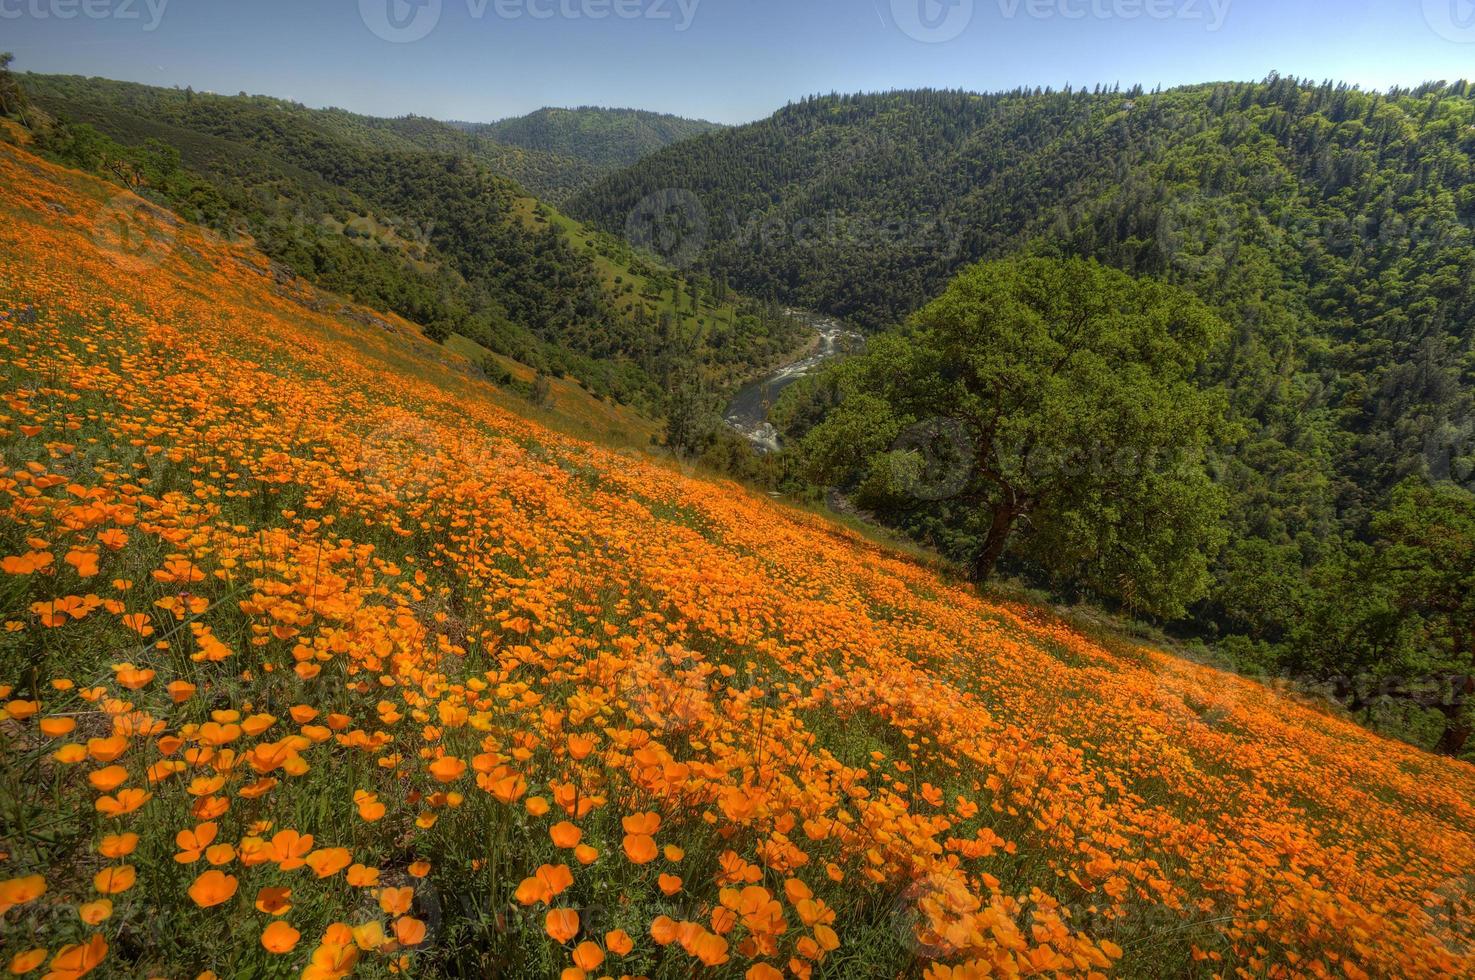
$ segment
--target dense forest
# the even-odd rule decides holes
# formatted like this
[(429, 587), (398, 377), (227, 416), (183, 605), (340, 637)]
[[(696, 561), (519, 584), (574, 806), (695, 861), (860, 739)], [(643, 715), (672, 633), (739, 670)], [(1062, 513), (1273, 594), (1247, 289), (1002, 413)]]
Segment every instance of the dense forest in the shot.
[(581, 162), (601, 171), (610, 171), (628, 166), (669, 145), (720, 128), (718, 124), (641, 110), (579, 107), (575, 108), (545, 108), (523, 116), (480, 125), (466, 124), (468, 131), (501, 144)]
[(723, 387), (756, 371), (800, 342), (803, 331), (772, 304), (748, 300), (701, 276), (680, 277), (610, 236), (591, 234), (526, 194), (514, 181), (494, 171), (472, 142), (479, 139), (447, 124), (416, 118), (385, 120), (258, 97), (224, 97), (96, 79), (24, 75), (20, 84), (47, 122), (37, 127), (41, 145), (62, 160), (108, 177), (177, 211), (183, 217), (232, 236), (249, 234), (270, 257), (320, 286), (418, 321), (437, 340), (456, 333), (552, 374), (572, 374), (596, 393), (662, 413), (674, 378), (696, 378), (703, 389)]
[[(1475, 95), (1464, 82), (1380, 93), (1274, 76), (1260, 83), (1202, 85), (1165, 91), (1020, 91), (990, 95), (929, 91), (815, 98), (789, 106), (769, 120), (677, 144), (608, 179), (573, 204), (575, 213), (616, 229), (634, 204), (660, 189), (682, 188), (684, 208), (701, 210), (693, 266), (874, 328), (890, 327), (939, 294), (960, 269), (976, 261), (1014, 255), (1087, 259), (1188, 290), (1228, 323), (1227, 335), (1201, 369), (1201, 383), (1223, 391), (1232, 437), (1212, 450), (1211, 471), (1227, 498), (1224, 547), (1212, 550), (1211, 584), (1178, 624), (1249, 669), (1302, 674), (1359, 688), (1346, 699), (1370, 715), (1393, 711), (1396, 730), (1428, 725), (1422, 739), (1449, 747), (1468, 736), (1471, 602), (1413, 597), (1382, 558), (1398, 549), (1417, 487), (1475, 488), (1475, 349), (1472, 345), (1475, 255)], [(968, 561), (983, 541), (937, 501), (910, 501), (878, 515)], [(779, 414), (798, 444), (844, 394), (838, 372), (791, 391)], [(1450, 573), (1475, 595), (1475, 572), (1459, 495), (1424, 504), (1448, 517), (1438, 536), (1467, 543)], [(1055, 586), (1131, 605), (1126, 590), (1048, 572), (1017, 554), (1004, 565)], [(1414, 676), (1435, 690), (1393, 699), (1368, 695), (1384, 678)]]

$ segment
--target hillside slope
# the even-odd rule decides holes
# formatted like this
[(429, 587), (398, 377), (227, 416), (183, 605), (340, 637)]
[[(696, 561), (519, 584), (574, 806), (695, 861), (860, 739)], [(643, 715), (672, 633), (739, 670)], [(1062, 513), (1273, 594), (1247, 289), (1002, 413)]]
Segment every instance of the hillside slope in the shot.
[[(444, 123), (418, 118), (380, 119), (257, 96), (226, 97), (92, 78), (27, 74), (21, 82), (40, 107), (76, 126), (47, 144), (65, 160), (122, 179), (140, 193), (224, 234), (251, 236), (268, 255), (321, 286), (423, 323), (437, 337), (454, 332), (554, 375), (572, 374), (596, 392), (659, 415), (671, 372), (698, 371), (714, 386), (732, 385), (760, 372), (802, 342), (805, 331), (768, 306), (638, 257), (619, 240), (579, 226), (527, 194), (500, 168), (506, 149)], [(81, 127), (92, 126), (146, 159), (142, 167)]]
[[(986, 600), (908, 559), (734, 486), (709, 483), (560, 434), (513, 413), (421, 338), (306, 305), (277, 288), (261, 255), (141, 211), (112, 187), (0, 145), (0, 370), (5, 394), (0, 481), (0, 780), (0, 956), (21, 966), (122, 975), (367, 975), (417, 975), (731, 977), (1073, 974), (1435, 977), (1475, 973), (1475, 770), (1386, 740), (1257, 686), (1150, 650), (1102, 645), (1026, 608)], [(115, 233), (120, 207), (135, 217), (128, 238)]]
[(549, 107), (523, 116), (468, 128), (473, 132), (498, 143), (585, 162), (602, 173), (634, 164), (644, 157), (674, 143), (722, 128), (718, 124), (641, 110), (590, 107), (568, 108)]

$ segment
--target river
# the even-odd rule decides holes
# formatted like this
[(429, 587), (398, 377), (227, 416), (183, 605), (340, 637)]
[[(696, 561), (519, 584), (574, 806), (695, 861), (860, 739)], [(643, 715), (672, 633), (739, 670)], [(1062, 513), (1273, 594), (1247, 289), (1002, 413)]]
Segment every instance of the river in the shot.
[(777, 431), (768, 418), (772, 406), (785, 388), (811, 373), (828, 360), (861, 350), (865, 343), (862, 335), (846, 327), (836, 319), (802, 311), (788, 310), (787, 314), (808, 324), (815, 332), (815, 338), (806, 355), (743, 387), (728, 404), (725, 417), (727, 423), (742, 434), (762, 452), (777, 452), (780, 448), (780, 439)]

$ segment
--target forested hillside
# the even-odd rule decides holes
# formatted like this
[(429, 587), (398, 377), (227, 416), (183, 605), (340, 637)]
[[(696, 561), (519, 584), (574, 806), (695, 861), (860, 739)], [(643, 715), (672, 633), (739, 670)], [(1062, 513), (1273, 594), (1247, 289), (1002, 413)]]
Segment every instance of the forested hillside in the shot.
[(97, 172), (227, 235), (250, 235), (269, 256), (318, 285), (405, 316), (441, 340), (454, 332), (551, 374), (572, 373), (595, 391), (660, 413), (674, 377), (719, 387), (752, 373), (799, 342), (803, 333), (771, 304), (751, 302), (697, 276), (683, 278), (635, 254), (618, 239), (581, 230), (494, 169), (501, 154), (539, 156), (478, 138), (449, 125), (417, 118), (375, 119), (336, 110), (312, 110), (268, 97), (224, 97), (96, 79), (26, 75), (22, 84), (35, 104), (58, 124), (38, 126), (40, 144), (65, 161)]
[(581, 107), (577, 108), (545, 108), (526, 115), (483, 125), (467, 126), (470, 131), (498, 143), (585, 162), (602, 172), (628, 166), (669, 145), (722, 127), (713, 123), (641, 110)]
[[(1243, 665), (1328, 677), (1362, 677), (1348, 701), (1365, 708), (1385, 675), (1441, 675), (1420, 698), (1455, 714), (1469, 711), (1469, 604), (1421, 598), (1369, 570), (1391, 547), (1392, 491), (1407, 479), (1468, 486), (1475, 476), (1474, 335), (1475, 98), (1465, 82), (1382, 93), (1275, 77), (1260, 83), (1202, 85), (1165, 91), (1021, 91), (991, 95), (929, 91), (809, 99), (768, 120), (673, 146), (610, 178), (574, 203), (575, 212), (616, 229), (633, 205), (660, 189), (677, 189), (682, 223), (698, 240), (682, 242), (695, 266), (876, 328), (892, 325), (938, 294), (958, 269), (977, 260), (1021, 255), (1083, 257), (1187, 289), (1227, 322), (1228, 334), (1202, 368), (1202, 384), (1223, 389), (1235, 435), (1213, 452), (1212, 475), (1228, 496), (1225, 548), (1214, 553), (1212, 587), (1191, 609), (1191, 631), (1218, 641)], [(938, 514), (944, 504), (914, 501), (885, 517), (970, 560), (981, 536)], [(839, 393), (832, 380), (792, 391), (785, 414), (794, 437), (803, 436)], [(1066, 590), (1082, 586), (1025, 564), (1014, 567)], [(1108, 588), (1105, 596), (1130, 600), (1124, 588)]]

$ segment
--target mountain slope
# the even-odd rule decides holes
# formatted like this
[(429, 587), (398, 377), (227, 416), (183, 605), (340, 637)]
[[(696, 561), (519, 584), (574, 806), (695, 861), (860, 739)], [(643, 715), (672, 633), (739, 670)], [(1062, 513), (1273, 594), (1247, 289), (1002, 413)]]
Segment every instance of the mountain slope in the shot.
[(603, 173), (631, 165), (666, 146), (721, 128), (718, 124), (640, 110), (580, 107), (576, 108), (545, 108), (523, 116), (470, 127), (470, 131), (501, 144), (586, 162)]
[[(446, 364), (440, 347), (282, 294), (263, 255), (165, 218), (110, 186), (0, 144), (0, 374), (6, 379), (0, 479), (0, 760), (7, 811), (0, 953), (124, 975), (328, 973), (539, 976), (594, 969), (659, 977), (977, 975), (1467, 975), (1475, 970), (1475, 769), (1391, 742), (1265, 688), (1147, 649), (1096, 641), (1026, 608), (987, 600), (911, 561), (735, 486), (708, 483), (553, 432), (506, 410), (489, 387)], [(134, 235), (112, 233), (125, 202)]]
[(272, 257), (327, 288), (352, 295), (426, 325), (438, 337), (455, 331), (495, 351), (554, 374), (570, 373), (599, 393), (657, 414), (672, 371), (695, 371), (719, 388), (748, 377), (801, 343), (803, 330), (775, 310), (638, 258), (622, 243), (575, 226), (488, 167), (481, 140), (446, 124), (415, 118), (382, 120), (259, 97), (220, 97), (97, 79), (28, 75), (22, 78), (33, 98), (54, 116), (92, 126), (146, 156), (141, 167), (81, 129), (49, 141), (57, 155), (101, 172), (122, 172), (129, 185), (226, 234), (248, 234)]

